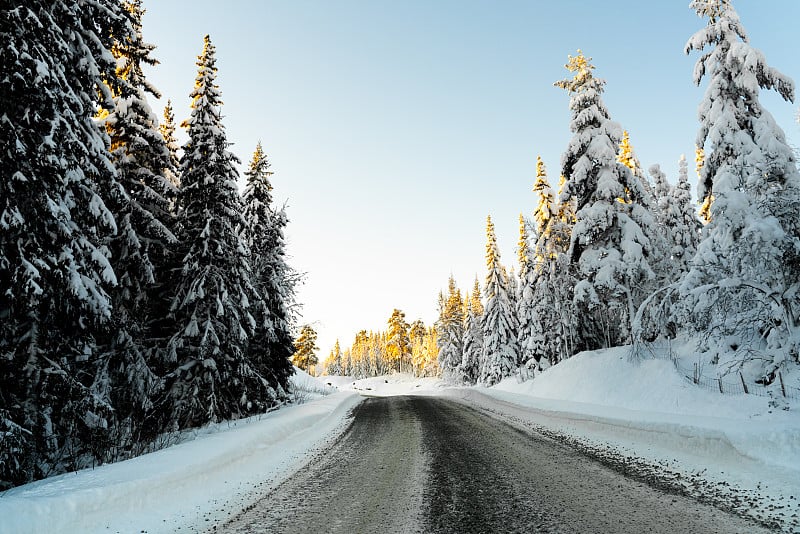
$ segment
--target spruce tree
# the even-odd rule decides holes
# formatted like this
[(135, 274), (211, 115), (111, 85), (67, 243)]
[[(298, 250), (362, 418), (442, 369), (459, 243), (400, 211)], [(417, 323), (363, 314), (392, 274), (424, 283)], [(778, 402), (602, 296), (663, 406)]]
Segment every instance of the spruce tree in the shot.
[(462, 296), (452, 275), (448, 281), (448, 294), (441, 307), (439, 319), (437, 323), (438, 341), (438, 361), (444, 377), (455, 382), (460, 382), (461, 378), (458, 373), (458, 369), (462, 361), (463, 351), (464, 324), (463, 303)]
[(466, 384), (476, 384), (479, 380), (482, 367), (483, 341), (482, 319), (484, 314), (481, 298), (481, 290), (476, 276), (471, 296), (467, 299), (468, 305), (468, 310), (465, 324), (462, 361), (458, 371)]
[(679, 162), (679, 174), (677, 184), (671, 188), (671, 198), (668, 204), (669, 208), (664, 226), (670, 229), (670, 254), (673, 264), (673, 280), (679, 279), (689, 268), (690, 263), (696, 252), (702, 229), (702, 224), (697, 214), (691, 195), (691, 187), (688, 181), (688, 174), (686, 158), (682, 155)]
[(286, 264), (285, 253), (284, 228), (287, 222), (285, 211), (276, 209), (273, 202), (270, 165), (261, 144), (258, 143), (249, 167), (245, 173), (247, 184), (243, 195), (247, 242), (250, 252), (253, 284), (260, 297), (253, 304), (256, 328), (248, 346), (248, 356), (262, 375), (268, 379), (272, 388), (279, 392), (285, 389), (289, 378), (293, 371), (290, 361), (293, 350), (291, 331), (291, 308), (294, 298), (294, 271)]
[(535, 247), (530, 247), (528, 229), (529, 223), (520, 213), (519, 222), (519, 228), (520, 234), (518, 246), (518, 257), (520, 265), (520, 285), (516, 307), (516, 314), (518, 322), (518, 330), (517, 337), (519, 348), (519, 358), (518, 365), (523, 365), (535, 358), (535, 341), (539, 327), (540, 319), (536, 313), (536, 304), (535, 297), (536, 285), (539, 275), (543, 270), (541, 265), (537, 265), (537, 260), (535, 254)]
[(790, 358), (798, 362), (796, 303), (800, 278), (798, 194), (800, 179), (794, 155), (783, 132), (759, 100), (759, 89), (775, 89), (786, 101), (794, 98), (794, 83), (766, 63), (765, 55), (752, 47), (736, 12), (728, 0), (695, 1), (690, 5), (700, 16), (708, 18), (707, 26), (695, 34), (686, 45), (686, 52), (702, 51), (695, 70), (695, 84), (708, 79), (707, 91), (698, 111), (700, 123), (697, 146), (704, 149), (698, 194), (709, 206), (710, 220), (689, 271), (681, 283), (682, 310), (702, 339), (700, 348), (707, 350), (711, 363), (727, 363), (726, 369), (748, 368), (748, 375), (769, 377)]
[(578, 350), (589, 350), (623, 344), (629, 342), (632, 322), (639, 305), (650, 292), (654, 276), (650, 262), (656, 249), (651, 242), (655, 229), (647, 204), (646, 193), (641, 183), (627, 166), (617, 161), (617, 152), (621, 139), (621, 127), (611, 120), (601, 98), (605, 81), (593, 77), (591, 61), (579, 52), (578, 56), (571, 57), (567, 67), (574, 77), (555, 83), (569, 92), (572, 115), (571, 130), (575, 134), (562, 158), (563, 175), (567, 178), (562, 195), (562, 202), (575, 198), (577, 210), (569, 248), (570, 267), (575, 274), (574, 300), (577, 307), (579, 331)]
[(159, 125), (159, 130), (169, 153), (170, 164), (167, 170), (167, 177), (175, 189), (176, 193), (179, 186), (179, 177), (178, 173), (179, 161), (178, 154), (179, 144), (175, 133), (176, 131), (175, 118), (171, 100), (168, 99), (163, 112), (163, 120)]
[(158, 121), (147, 102), (146, 92), (159, 98), (159, 93), (145, 78), (142, 67), (158, 63), (150, 55), (155, 46), (143, 42), (141, 31), (142, 8), (140, 0), (124, 3), (133, 24), (132, 34), (116, 40), (112, 52), (117, 61), (116, 77), (117, 87), (112, 89), (114, 108), (100, 115), (111, 140), (111, 154), (124, 195), (110, 206), (117, 221), (118, 232), (109, 242), (113, 266), (119, 283), (112, 293), (113, 310), (102, 368), (98, 370), (97, 382), (105, 385), (121, 427), (115, 439), (117, 446), (154, 437), (159, 428), (147, 428), (148, 436), (141, 436), (142, 424), (151, 408), (151, 400), (160, 384), (145, 356), (157, 351), (157, 340), (151, 339), (147, 330), (148, 320), (164, 312), (157, 295), (157, 280), (170, 276), (167, 271), (169, 251), (176, 243), (169, 199), (174, 198), (177, 191), (167, 177), (172, 168), (169, 151), (158, 129)]
[[(560, 293), (555, 290), (556, 264), (559, 257), (564, 253), (569, 242), (570, 230), (569, 226), (571, 215), (566, 215), (563, 207), (556, 204), (553, 192), (547, 180), (546, 167), (539, 156), (537, 162), (537, 175), (533, 190), (538, 196), (533, 222), (536, 238), (534, 246), (529, 248), (529, 268), (526, 274), (527, 284), (531, 293), (527, 298), (530, 303), (527, 321), (530, 326), (527, 339), (520, 339), (520, 350), (525, 352), (524, 361), (528, 368), (535, 367), (541, 368), (541, 362), (549, 362), (558, 353), (557, 342), (561, 337), (557, 298), (561, 293), (568, 298), (571, 293), (571, 286), (565, 286)], [(525, 315), (521, 310), (519, 316), (521, 324)]]
[(490, 215), (487, 219), (487, 243), (486, 247), (487, 275), (484, 293), (486, 303), (482, 321), (483, 337), (483, 349), (480, 382), (485, 385), (492, 386), (515, 371), (519, 352), (515, 335), (515, 317), (508, 291), (508, 283), (500, 259), (493, 222)]
[(181, 428), (192, 427), (215, 421), (240, 417), (261, 411), (272, 402), (266, 379), (259, 375), (247, 357), (248, 342), (256, 323), (251, 313), (251, 303), (258, 299), (252, 283), (247, 247), (237, 229), (246, 228), (237, 187), (238, 173), (236, 168), (237, 158), (227, 150), (229, 145), (220, 113), (221, 99), (215, 80), (217, 71), (214, 45), (206, 35), (202, 53), (198, 59), (198, 73), (194, 89), (191, 116), (186, 123), (189, 139), (184, 146), (180, 164), (179, 222), (182, 268), (176, 277), (177, 290), (170, 309), (177, 329), (169, 342), (168, 357), (174, 367), (166, 377), (168, 418)]
[(108, 138), (93, 119), (98, 105), (106, 110), (114, 106), (104, 80), (115, 80), (115, 64), (109, 51), (115, 39), (122, 39), (133, 31), (122, 6), (110, 0), (89, 0), (74, 2), (33, 0), (0, 8), (0, 95), (4, 110), (0, 116), (0, 165), (4, 177), (0, 184), (0, 412), (0, 435), (8, 436), (11, 446), (0, 446), (0, 488), (87, 465), (105, 457), (113, 408), (103, 394), (106, 386), (94, 382), (97, 374), (97, 339), (111, 317), (112, 305), (109, 292), (117, 282), (105, 243), (118, 228), (109, 204), (122, 196), (110, 158)]

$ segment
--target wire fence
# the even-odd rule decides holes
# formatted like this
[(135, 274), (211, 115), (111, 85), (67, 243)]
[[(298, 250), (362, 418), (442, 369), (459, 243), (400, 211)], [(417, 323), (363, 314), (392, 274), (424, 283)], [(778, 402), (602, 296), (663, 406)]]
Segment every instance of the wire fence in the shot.
[(800, 401), (800, 388), (789, 386), (785, 384), (783, 375), (780, 371), (776, 372), (774, 377), (768, 385), (745, 381), (744, 377), (741, 372), (732, 372), (714, 377), (703, 373), (703, 366), (696, 362), (690, 367), (678, 359), (670, 344), (666, 343), (641, 343), (633, 349), (651, 357), (671, 360), (680, 375), (697, 386), (707, 390), (729, 395), (746, 394), (775, 399), (781, 398), (793, 401)]

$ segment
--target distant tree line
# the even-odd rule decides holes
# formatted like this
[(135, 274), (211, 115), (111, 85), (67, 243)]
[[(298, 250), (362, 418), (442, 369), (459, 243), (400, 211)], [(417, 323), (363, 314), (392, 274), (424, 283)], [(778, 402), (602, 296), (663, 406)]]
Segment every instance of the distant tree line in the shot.
[(358, 333), (350, 347), (342, 350), (338, 339), (329, 355), (323, 363), (323, 373), (329, 375), (344, 375), (359, 378), (373, 377), (395, 372), (408, 373), (418, 377), (437, 376), (441, 373), (437, 364), (438, 347), (436, 343), (437, 332), (435, 327), (428, 327), (419, 319), (410, 324), (406, 322), (405, 313), (395, 308), (388, 321), (388, 329), (383, 332), (368, 332), (364, 329)]

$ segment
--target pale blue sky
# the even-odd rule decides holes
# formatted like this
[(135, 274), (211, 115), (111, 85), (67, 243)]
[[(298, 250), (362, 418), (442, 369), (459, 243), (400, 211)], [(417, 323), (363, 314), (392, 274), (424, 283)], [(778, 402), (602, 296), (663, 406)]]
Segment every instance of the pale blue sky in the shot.
[[(593, 58), (597, 76), (608, 80), (604, 97), (612, 118), (626, 128), (644, 168), (659, 162), (674, 182), (680, 153), (692, 158), (697, 127), (696, 110), (704, 91), (691, 83), (696, 55), (684, 56), (683, 47), (688, 38), (705, 24), (688, 7), (688, 0), (455, 1), (284, 0), (278, 1), (145, 0), (144, 37), (158, 46), (155, 55), (162, 64), (147, 73), (165, 98), (151, 103), (159, 113), (167, 97), (172, 99), (178, 121), (186, 117), (203, 35), (210, 34), (218, 52), (219, 82), (225, 104), (223, 115), (232, 149), (246, 164), (259, 138), (271, 159), (276, 197), (289, 203), (289, 252), (294, 266), (308, 275), (300, 294), (306, 321), (318, 328), (321, 360), (327, 355), (336, 337), (348, 346), (358, 329), (384, 329), (393, 307), (430, 324), (436, 318), (436, 297), (452, 271), (462, 288), (469, 288), (476, 273), (484, 281), (485, 215), (493, 214), (505, 264), (515, 265), (519, 213), (531, 214), (536, 204), (532, 189), (537, 153), (544, 158), (552, 184), (557, 184), (561, 154), (570, 140), (568, 95), (551, 84), (568, 75), (563, 63), (579, 48)], [(753, 45), (763, 51), (771, 65), (792, 77), (800, 76), (796, 32), (800, 8), (799, 0), (739, 0), (734, 2)], [(794, 119), (798, 107), (762, 92), (762, 100), (795, 145), (800, 144), (800, 128)]]

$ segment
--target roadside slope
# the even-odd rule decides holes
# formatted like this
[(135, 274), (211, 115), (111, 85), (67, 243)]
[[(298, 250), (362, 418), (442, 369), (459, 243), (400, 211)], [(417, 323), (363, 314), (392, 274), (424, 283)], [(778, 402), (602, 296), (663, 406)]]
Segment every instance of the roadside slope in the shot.
[(0, 493), (0, 534), (52, 533), (133, 532), (160, 533), (190, 531), (209, 527), (237, 512), (303, 465), (310, 451), (325, 445), (346, 429), (348, 412), (363, 399), (350, 392), (339, 392), (303, 405), (290, 406), (257, 418), (219, 426), (218, 431), (199, 436), (194, 440), (129, 460), (50, 478)]

